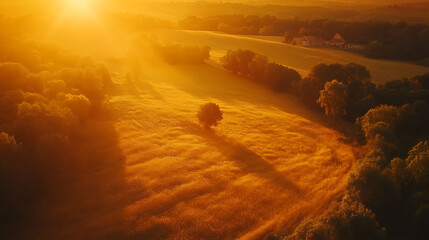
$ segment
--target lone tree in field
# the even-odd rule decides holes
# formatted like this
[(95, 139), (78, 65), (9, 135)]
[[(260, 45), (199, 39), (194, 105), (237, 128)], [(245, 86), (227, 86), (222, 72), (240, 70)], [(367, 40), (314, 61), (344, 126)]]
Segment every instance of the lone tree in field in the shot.
[(209, 103), (201, 105), (199, 111), (197, 115), (199, 121), (205, 128), (209, 128), (212, 126), (217, 126), (219, 122), (223, 119), (223, 114), (218, 104), (213, 103)]

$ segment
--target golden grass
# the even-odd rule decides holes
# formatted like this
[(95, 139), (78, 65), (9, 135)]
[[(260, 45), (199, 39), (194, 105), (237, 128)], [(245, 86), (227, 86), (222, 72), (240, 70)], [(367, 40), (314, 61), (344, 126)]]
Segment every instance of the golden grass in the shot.
[[(126, 94), (114, 97), (110, 102), (120, 118), (116, 126), (119, 137), (120, 147), (126, 157), (126, 176), (131, 200), (125, 208), (124, 214), (129, 230), (139, 237), (170, 239), (259, 239), (273, 232), (291, 230), (303, 217), (319, 215), (334, 200), (341, 194), (348, 174), (355, 160), (351, 147), (338, 140), (340, 134), (318, 123), (323, 121), (320, 115), (308, 111), (292, 97), (281, 95), (209, 66), (188, 66), (174, 67), (158, 63), (154, 64), (146, 63), (141, 80), (125, 81), (121, 83)], [(197, 123), (196, 113), (200, 104), (213, 101), (219, 104), (224, 114), (224, 119), (218, 127), (210, 131), (202, 129)]]
[[(76, 47), (71, 41), (57, 40), (77, 52), (93, 56), (106, 61), (121, 89), (120, 93), (109, 100), (110, 108), (117, 118), (115, 126), (118, 144), (111, 144), (118, 153), (118, 164), (107, 164), (92, 175), (71, 186), (75, 191), (43, 209), (48, 217), (47, 222), (55, 222), (58, 215), (63, 216), (58, 225), (35, 227), (35, 231), (43, 228), (43, 233), (38, 235), (47, 238), (177, 239), (260, 239), (270, 233), (290, 231), (305, 217), (314, 217), (321, 213), (335, 200), (341, 196), (346, 180), (355, 160), (352, 147), (338, 140), (342, 135), (328, 128), (323, 116), (308, 110), (293, 97), (277, 93), (208, 65), (182, 66), (177, 67), (165, 64), (156, 59), (152, 59), (147, 49), (138, 51), (131, 46), (126, 54), (128, 44), (125, 40), (119, 49), (116, 43), (103, 42), (101, 33), (93, 41), (100, 39), (100, 44)], [(220, 125), (210, 132), (198, 126), (196, 115), (200, 105), (209, 101), (217, 102), (224, 113), (224, 118)], [(179, 33), (163, 40), (179, 40), (183, 37), (196, 39), (191, 44), (211, 45), (214, 49), (215, 60), (223, 52), (215, 46), (219, 38), (206, 37), (206, 33)], [(240, 48), (249, 48), (248, 41), (237, 37)], [(94, 145), (94, 149), (105, 149), (99, 154), (110, 155), (109, 150)], [(228, 40), (220, 43), (236, 48), (235, 43)], [(91, 155), (84, 155), (82, 160), (91, 162)], [(132, 79), (124, 77), (130, 69)]]

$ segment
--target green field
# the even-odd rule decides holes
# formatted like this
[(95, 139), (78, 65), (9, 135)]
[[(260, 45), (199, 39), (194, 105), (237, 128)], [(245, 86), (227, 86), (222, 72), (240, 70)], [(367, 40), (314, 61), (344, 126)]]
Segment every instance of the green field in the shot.
[(297, 70), (304, 76), (308, 73), (312, 66), (319, 63), (339, 63), (344, 64), (352, 62), (366, 66), (371, 71), (372, 80), (376, 83), (382, 83), (391, 80), (399, 79), (429, 72), (429, 67), (426, 67), (404, 62), (371, 59), (352, 53), (340, 50), (333, 49), (311, 48), (289, 45), (281, 43), (281, 37), (238, 36), (214, 32), (202, 31), (182, 31), (167, 30), (165, 31), (158, 31), (156, 34), (160, 40), (168, 42), (176, 42), (195, 45), (206, 45), (212, 48), (211, 54), (213, 60), (217, 61), (230, 49), (248, 49), (266, 56), (272, 61), (276, 62)]

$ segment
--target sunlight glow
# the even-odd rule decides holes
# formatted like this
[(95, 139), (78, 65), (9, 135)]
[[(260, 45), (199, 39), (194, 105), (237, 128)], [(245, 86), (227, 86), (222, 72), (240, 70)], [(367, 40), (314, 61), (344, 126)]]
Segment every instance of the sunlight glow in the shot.
[(64, 10), (66, 15), (72, 16), (74, 18), (85, 18), (92, 17), (93, 13), (92, 12), (91, 6), (88, 0), (67, 0), (67, 2), (66, 6)]
[(376, 240), (392, 239), (429, 240), (429, 174), (429, 13), (429, 0), (317, 0), (0, 0), (0, 232), (3, 239), (130, 239), (198, 240), (202, 239), (251, 240), (367, 239)]
[(45, 40), (47, 40), (55, 36), (62, 35), (66, 33), (73, 36), (74, 39), (77, 36), (88, 35), (85, 33), (95, 32), (92, 30), (89, 32), (89, 28), (97, 29), (99, 31), (105, 30), (104, 29), (102, 22), (101, 22), (96, 10), (96, 0), (55, 0), (59, 4), (57, 5), (60, 10), (57, 14), (53, 16), (53, 21), (49, 31), (46, 33)]

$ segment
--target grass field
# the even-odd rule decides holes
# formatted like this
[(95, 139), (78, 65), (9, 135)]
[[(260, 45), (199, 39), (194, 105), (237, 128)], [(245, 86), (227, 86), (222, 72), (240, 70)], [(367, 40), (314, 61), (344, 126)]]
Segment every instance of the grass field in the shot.
[[(49, 222), (36, 221), (33, 236), (67, 239), (85, 238), (100, 239), (261, 239), (271, 233), (290, 232), (303, 218), (317, 216), (342, 194), (349, 173), (355, 161), (354, 148), (344, 143), (341, 134), (328, 128), (328, 124), (322, 115), (308, 110), (293, 97), (277, 93), (209, 65), (173, 66), (163, 63), (145, 51), (136, 74), (126, 60), (116, 62), (110, 66), (114, 71), (114, 77), (120, 91), (109, 100), (109, 108), (114, 115), (117, 149), (105, 149), (109, 146), (96, 146), (107, 159), (112, 152), (119, 154), (121, 160), (115, 164), (111, 163), (75, 183), (70, 183), (71, 194), (55, 200), (44, 208), (42, 216)], [(218, 103), (224, 113), (224, 118), (219, 126), (210, 131), (200, 128), (196, 116), (199, 105), (210, 101)], [(92, 49), (81, 49), (82, 54), (94, 55), (99, 52), (96, 46)], [(49, 223), (58, 215), (64, 216), (56, 226)], [(128, 71), (132, 72), (132, 78), (125, 78)], [(96, 138), (105, 136), (101, 133)]]
[[(126, 171), (129, 191), (135, 195), (125, 208), (125, 219), (139, 237), (157, 236), (161, 239), (260, 239), (270, 233), (292, 230), (301, 219), (319, 214), (335, 199), (341, 194), (347, 177), (355, 160), (352, 148), (339, 140), (340, 134), (326, 127), (322, 116), (308, 110), (292, 97), (281, 95), (209, 66), (173, 66), (146, 63), (140, 81), (123, 82), (124, 94), (113, 98), (111, 104), (120, 117), (117, 127), (121, 149), (126, 157)], [(219, 103), (224, 114), (224, 121), (215, 129), (209, 132), (199, 126), (195, 116), (199, 105), (209, 101)]]
[[(50, 221), (59, 215), (65, 216), (57, 226), (41, 221), (41, 226), (35, 225), (34, 235), (44, 238), (163, 239), (262, 239), (270, 233), (290, 233), (303, 218), (317, 216), (342, 195), (346, 181), (355, 161), (354, 148), (342, 141), (343, 136), (330, 128), (323, 115), (309, 110), (292, 96), (280, 94), (207, 64), (174, 66), (163, 63), (147, 49), (138, 51), (126, 42), (126, 37), (110, 41), (100, 41), (109, 37), (96, 32), (87, 40), (101, 43), (73, 49), (73, 42), (66, 36), (59, 42), (78, 54), (94, 56), (100, 61), (105, 61), (112, 73), (120, 91), (109, 99), (109, 108), (114, 115), (115, 150), (103, 145), (101, 155), (118, 154), (120, 161), (115, 164), (108, 164), (94, 173), (69, 186), (77, 191), (43, 208), (43, 216)], [(311, 65), (307, 61), (324, 61), (328, 54), (320, 50), (287, 46), (260, 39), (204, 32), (172, 32), (157, 32), (159, 40), (174, 41), (213, 46), (213, 62), (224, 54), (227, 48), (240, 48), (251, 49), (266, 55), (277, 62), (301, 65), (300, 70), (305, 73)], [(210, 131), (200, 128), (196, 116), (199, 105), (210, 101), (218, 103), (224, 113), (224, 118), (219, 126)], [(123, 42), (120, 48), (114, 48), (116, 41)], [(292, 57), (284, 57), (285, 52), (291, 52)], [(93, 138), (102, 138), (105, 134), (101, 133)]]
[(189, 44), (193, 44), (206, 45), (212, 47), (212, 58), (216, 61), (230, 49), (248, 49), (266, 56), (272, 61), (282, 64), (295, 69), (304, 76), (308, 73), (309, 69), (316, 64), (321, 63), (341, 63), (343, 64), (352, 62), (366, 66), (371, 71), (372, 79), (375, 83), (382, 83), (391, 80), (399, 79), (429, 72), (429, 67), (421, 66), (403, 62), (370, 59), (362, 56), (341, 50), (317, 48), (309, 48), (298, 46), (289, 45), (281, 43), (281, 37), (238, 36), (214, 32), (200, 31), (175, 31), (169, 30), (167, 31), (160, 31), (156, 34), (160, 40), (177, 42)]

